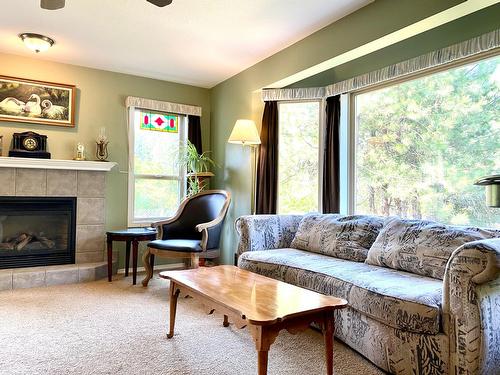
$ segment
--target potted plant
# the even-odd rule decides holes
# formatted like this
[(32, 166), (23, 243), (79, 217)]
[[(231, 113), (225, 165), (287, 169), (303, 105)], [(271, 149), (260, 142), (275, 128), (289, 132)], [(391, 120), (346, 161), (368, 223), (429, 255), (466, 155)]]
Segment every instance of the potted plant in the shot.
[(178, 164), (187, 170), (187, 183), (188, 181), (187, 197), (201, 192), (206, 186), (209, 178), (215, 175), (210, 170), (211, 167), (218, 167), (216, 163), (209, 157), (210, 151), (199, 154), (195, 146), (188, 140), (186, 145), (180, 153)]

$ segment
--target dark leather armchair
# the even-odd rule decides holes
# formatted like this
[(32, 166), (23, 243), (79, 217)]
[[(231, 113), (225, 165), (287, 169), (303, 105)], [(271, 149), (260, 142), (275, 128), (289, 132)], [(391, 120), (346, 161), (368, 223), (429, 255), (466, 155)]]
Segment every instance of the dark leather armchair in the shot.
[(222, 227), (230, 202), (230, 193), (222, 190), (207, 190), (185, 199), (181, 204), (177, 212), (172, 218), (151, 224), (158, 229), (157, 239), (148, 243), (148, 248), (143, 257), (143, 263), (146, 269), (146, 278), (142, 281), (143, 287), (147, 285), (153, 274), (155, 256), (170, 258), (180, 258), (188, 260), (190, 268), (198, 268), (199, 258), (218, 258), (220, 254), (219, 245)]

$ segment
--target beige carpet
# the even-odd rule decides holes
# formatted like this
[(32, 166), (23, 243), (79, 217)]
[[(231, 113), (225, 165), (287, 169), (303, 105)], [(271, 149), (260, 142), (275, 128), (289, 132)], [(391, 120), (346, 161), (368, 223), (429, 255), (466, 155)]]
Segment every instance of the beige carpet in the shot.
[[(112, 283), (100, 281), (90, 283), (0, 292), (0, 374), (156, 374), (256, 374), (256, 356), (252, 340), (246, 329), (238, 330), (232, 325), (227, 328), (222, 327), (222, 315), (206, 315), (196, 300), (191, 298), (179, 300), (176, 324), (176, 335), (170, 341), (166, 337), (168, 309), (167, 281), (155, 278), (147, 289), (140, 286), (132, 286), (130, 277), (126, 279), (119, 278)], [(311, 330), (297, 335), (282, 332), (271, 349), (269, 360), (269, 374), (324, 374), (323, 343), (320, 333)], [(383, 374), (376, 367), (341, 343), (335, 342), (334, 364), (335, 374)]]

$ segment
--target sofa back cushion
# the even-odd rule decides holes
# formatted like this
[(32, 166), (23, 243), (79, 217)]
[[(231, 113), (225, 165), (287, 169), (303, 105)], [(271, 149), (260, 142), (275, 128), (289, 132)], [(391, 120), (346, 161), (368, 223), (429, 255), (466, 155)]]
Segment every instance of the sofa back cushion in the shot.
[(361, 262), (365, 260), (369, 249), (377, 237), (378, 234), (383, 225), (384, 219), (379, 217), (359, 215), (348, 216), (336, 214), (311, 214), (303, 217), (291, 245), (292, 248), (300, 249), (348, 260), (359, 261)]
[(386, 220), (375, 242), (369, 250), (366, 263), (380, 266), (384, 266), (438, 279), (443, 279), (447, 263), (453, 251), (465, 243), (477, 240), (496, 237), (500, 237), (500, 231), (470, 227), (452, 226), (429, 221), (405, 219), (391, 217)]

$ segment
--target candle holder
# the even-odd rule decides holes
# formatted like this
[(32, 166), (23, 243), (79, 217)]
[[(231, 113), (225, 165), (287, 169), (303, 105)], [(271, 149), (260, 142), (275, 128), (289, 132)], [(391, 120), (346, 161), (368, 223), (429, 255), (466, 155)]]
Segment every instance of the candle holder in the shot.
[(98, 161), (107, 161), (108, 155), (109, 157), (107, 147), (109, 143), (110, 142), (102, 140), (96, 142), (96, 157)]
[(107, 139), (106, 132), (104, 127), (102, 127), (96, 140), (96, 157), (98, 161), (107, 161), (108, 155), (109, 157), (107, 147), (109, 143)]

